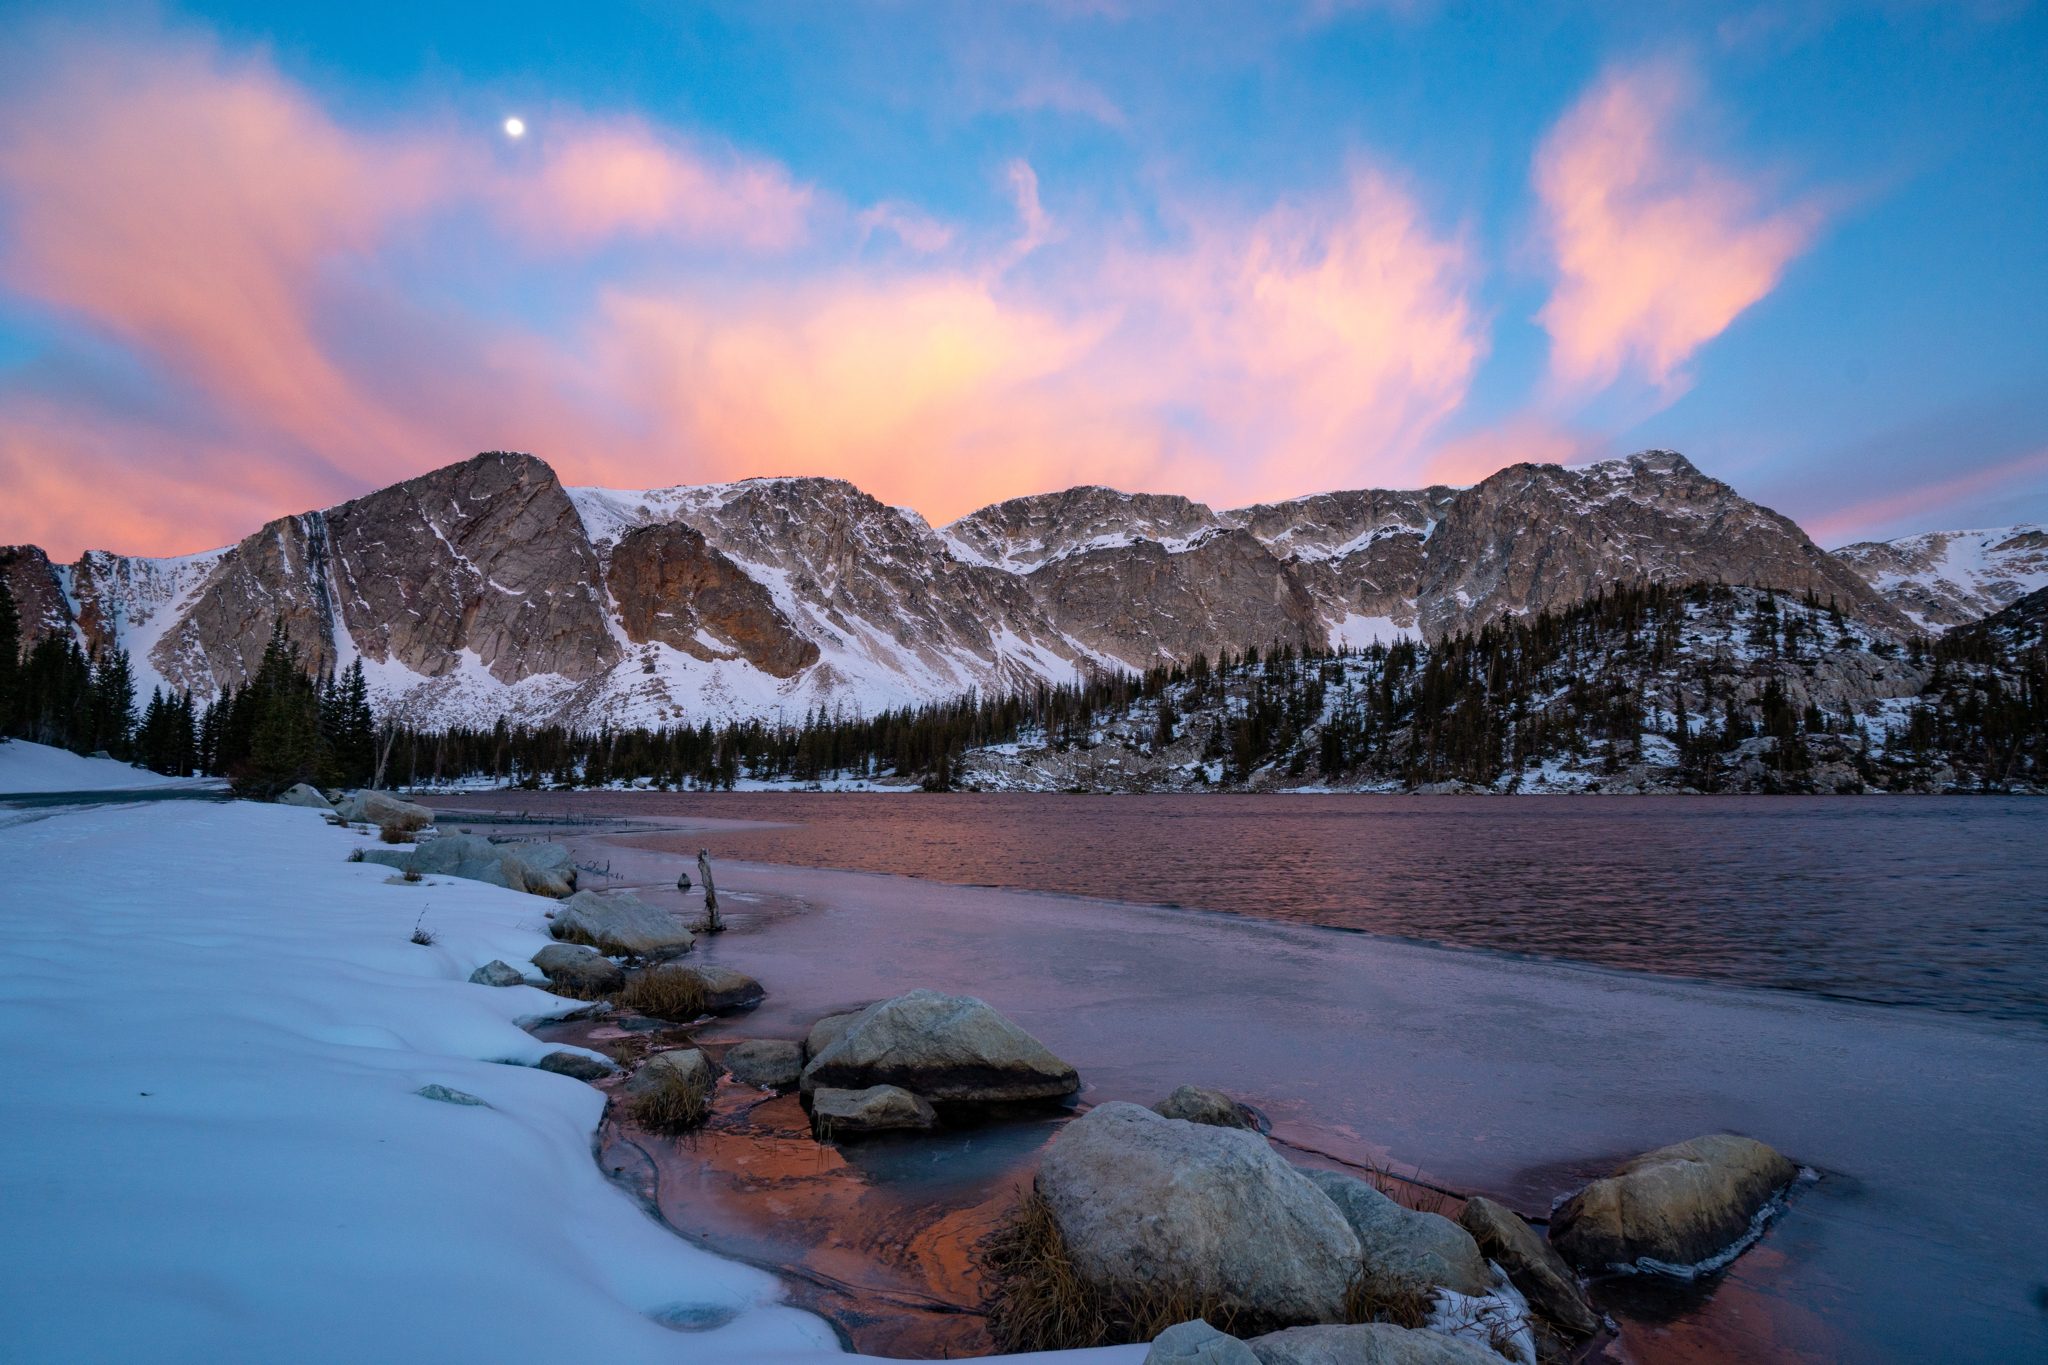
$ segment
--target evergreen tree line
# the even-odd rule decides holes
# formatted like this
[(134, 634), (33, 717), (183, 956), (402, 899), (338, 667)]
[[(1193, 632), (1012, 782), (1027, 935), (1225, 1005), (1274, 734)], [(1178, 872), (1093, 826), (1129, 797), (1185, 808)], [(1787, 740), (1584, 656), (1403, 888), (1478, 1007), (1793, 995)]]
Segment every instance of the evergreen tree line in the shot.
[(131, 663), (125, 650), (98, 651), (89, 658), (70, 634), (46, 633), (22, 656), (19, 609), (5, 584), (0, 582), (0, 737), (21, 738), (86, 754), (101, 752), (168, 775), (202, 774), (228, 777), (240, 793), (266, 799), (301, 781), (324, 787), (364, 785), (374, 778), (378, 739), (360, 659), (340, 677), (313, 678), (304, 666), (300, 650), (277, 622), (256, 673), (243, 685), (226, 687), (202, 706), (189, 691), (166, 694), (158, 687), (138, 713)]

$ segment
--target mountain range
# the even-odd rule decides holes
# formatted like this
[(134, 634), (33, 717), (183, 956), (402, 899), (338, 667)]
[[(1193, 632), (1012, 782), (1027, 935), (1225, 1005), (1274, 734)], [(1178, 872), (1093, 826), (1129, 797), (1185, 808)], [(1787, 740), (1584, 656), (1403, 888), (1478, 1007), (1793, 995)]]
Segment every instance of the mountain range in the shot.
[(1976, 621), (2048, 582), (2048, 528), (1942, 532), (1823, 551), (1790, 519), (1748, 500), (1672, 451), (1651, 451), (1589, 466), (1515, 465), (1467, 488), (1344, 491), (1220, 511), (1186, 498), (1086, 486), (999, 502), (941, 528), (833, 478), (770, 478), (642, 491), (567, 487), (535, 456), (492, 451), (333, 507), (274, 520), (231, 547), (170, 559), (91, 551), (64, 565), (32, 545), (0, 548), (0, 571), (22, 611), (25, 642), (49, 631), (73, 631), (86, 649), (128, 649), (141, 689), (211, 691), (247, 679), (279, 619), (316, 669), (341, 669), (360, 657), (380, 708), (422, 725), (491, 724), (498, 718), (635, 725), (859, 711), (1143, 667), (1256, 644), (1357, 645), (1409, 635), (1434, 641), (1493, 619), (1571, 604), (1612, 583), (1720, 581), (1814, 595), (1870, 629), (1901, 637)]

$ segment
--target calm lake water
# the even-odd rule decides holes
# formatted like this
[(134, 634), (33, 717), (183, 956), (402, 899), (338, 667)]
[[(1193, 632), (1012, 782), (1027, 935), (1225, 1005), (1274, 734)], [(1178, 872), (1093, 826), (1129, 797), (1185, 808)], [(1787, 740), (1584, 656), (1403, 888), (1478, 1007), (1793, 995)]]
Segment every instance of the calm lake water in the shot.
[(2022, 798), (1487, 798), (1371, 796), (1138, 796), (495, 793), (460, 797), (460, 804), (536, 813), (768, 821), (779, 827), (706, 831), (701, 840), (716, 856), (1166, 904), (1856, 1000), (2048, 1023), (2048, 802)]

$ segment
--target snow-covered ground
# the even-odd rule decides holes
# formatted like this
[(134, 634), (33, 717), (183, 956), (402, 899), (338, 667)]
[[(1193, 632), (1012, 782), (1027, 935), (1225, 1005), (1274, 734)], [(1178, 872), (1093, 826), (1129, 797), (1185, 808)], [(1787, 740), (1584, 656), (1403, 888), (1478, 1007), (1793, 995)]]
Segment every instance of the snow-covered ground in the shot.
[[(360, 836), (328, 826), (312, 811), (239, 803), (163, 803), (0, 813), (0, 855), (9, 867), (0, 953), (0, 1198), (6, 1359), (26, 1361), (686, 1361), (794, 1359), (838, 1350), (825, 1323), (781, 1304), (776, 1279), (693, 1248), (654, 1222), (597, 1170), (590, 1143), (603, 1103), (597, 1089), (529, 1065), (550, 1050), (519, 1025), (575, 1006), (534, 988), (469, 985), (470, 970), (496, 957), (523, 965), (541, 945), (544, 901), (472, 882), (390, 883), (387, 868), (344, 861)], [(79, 771), (8, 744), (3, 772)], [(417, 1093), (437, 1084), (484, 1101), (448, 1104)], [(409, 941), (417, 923), (436, 935), (429, 947)]]
[(0, 741), (0, 795), (60, 792), (99, 792), (149, 788), (222, 786), (217, 779), (181, 779), (169, 777), (113, 760), (80, 756), (66, 750), (22, 740)]

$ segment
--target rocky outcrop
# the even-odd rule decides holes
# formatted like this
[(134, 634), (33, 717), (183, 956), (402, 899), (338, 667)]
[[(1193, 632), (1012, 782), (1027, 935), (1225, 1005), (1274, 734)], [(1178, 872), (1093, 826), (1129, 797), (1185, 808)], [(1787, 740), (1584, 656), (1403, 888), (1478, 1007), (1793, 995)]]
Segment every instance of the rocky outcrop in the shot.
[(1302, 1173), (1333, 1202), (1355, 1234), (1362, 1249), (1363, 1275), (1368, 1288), (1384, 1299), (1445, 1289), (1475, 1297), (1490, 1292), (1494, 1279), (1472, 1236), (1457, 1224), (1437, 1214), (1406, 1208), (1364, 1181), (1339, 1172), (1302, 1167)]
[(1931, 532), (1890, 541), (1860, 542), (1837, 549), (1832, 553), (1919, 627), (1933, 634), (1989, 616), (2029, 593), (2048, 586), (2048, 529), (2035, 524), (1996, 529)]
[(548, 465), (528, 455), (492, 451), (342, 505), (324, 514), (340, 621), (365, 658), (395, 661), (428, 679), (454, 672), (468, 654), (501, 683), (547, 673), (577, 682), (597, 676), (620, 657), (606, 622), (597, 559), (569, 497)]
[(563, 1049), (549, 1052), (534, 1064), (537, 1069), (588, 1082), (604, 1079), (618, 1070), (616, 1065), (588, 1053)]
[(767, 1090), (784, 1091), (795, 1089), (800, 1081), (804, 1058), (801, 1044), (792, 1041), (776, 1040), (748, 1040), (732, 1044), (720, 1058), (721, 1063), (737, 1082)]
[(1259, 1134), (1167, 1119), (1133, 1103), (1113, 1102), (1096, 1107), (1063, 1128), (1044, 1153), (1036, 1185), (1055, 1221), (1074, 1271), (1093, 1289), (1132, 1303), (1161, 1300), (1208, 1303), (1217, 1310), (1275, 1326), (1338, 1320), (1343, 1314), (1346, 1291), (1360, 1262), (1361, 1244), (1337, 1208), (1308, 1177), (1285, 1163)]
[(1519, 1216), (1491, 1199), (1477, 1196), (1468, 1199), (1458, 1216), (1458, 1223), (1473, 1238), (1481, 1255), (1502, 1269), (1535, 1312), (1566, 1332), (1589, 1337), (1600, 1328), (1599, 1318), (1578, 1280), (1562, 1257)]
[(837, 1038), (812, 1057), (803, 1074), (803, 1088), (861, 1089), (880, 1084), (896, 1084), (936, 1102), (1001, 1103), (1065, 1098), (1079, 1087), (1078, 1073), (1031, 1036), (978, 999), (916, 989), (865, 1009)]
[(554, 937), (587, 944), (608, 955), (637, 957), (654, 961), (687, 953), (694, 946), (694, 936), (674, 915), (645, 903), (629, 892), (600, 894), (582, 890), (568, 897), (554, 914), (550, 928)]
[(25, 656), (36, 641), (46, 634), (69, 632), (73, 624), (73, 617), (55, 566), (43, 550), (33, 545), (0, 546), (0, 579), (15, 602), (19, 624), (21, 654)]
[(1256, 1131), (1259, 1127), (1257, 1120), (1245, 1107), (1221, 1091), (1193, 1085), (1184, 1085), (1179, 1087), (1166, 1099), (1153, 1106), (1153, 1111), (1164, 1117), (1215, 1126), (1242, 1128)]
[(931, 1105), (917, 1095), (894, 1085), (878, 1085), (859, 1090), (819, 1088), (809, 1096), (813, 1126), (821, 1135), (830, 1137), (895, 1130), (926, 1130), (936, 1125), (937, 1117)]
[(1747, 1235), (1758, 1212), (1799, 1174), (1794, 1164), (1766, 1144), (1726, 1133), (1707, 1135), (1640, 1155), (1570, 1198), (1555, 1212), (1550, 1238), (1571, 1262), (1588, 1269), (1649, 1264), (1687, 1268), (1723, 1254)]
[(1386, 1322), (1352, 1325), (1321, 1325), (1292, 1328), (1250, 1339), (1246, 1344), (1261, 1365), (1502, 1365), (1503, 1357), (1472, 1341), (1427, 1330), (1403, 1328)]
[(329, 814), (336, 814), (335, 807), (319, 791), (305, 783), (298, 783), (288, 788), (275, 798), (278, 804), (311, 809)]
[(474, 835), (444, 834), (408, 849), (363, 849), (363, 860), (393, 867), (403, 872), (453, 876), (534, 894), (558, 898), (569, 896), (575, 891), (577, 875), (566, 846), (549, 843), (494, 843)]
[(1202, 1319), (1194, 1319), (1168, 1328), (1151, 1342), (1142, 1365), (1258, 1365), (1258, 1359), (1242, 1341), (1222, 1332)]
[(707, 661), (741, 659), (776, 678), (788, 678), (819, 660), (819, 646), (801, 635), (777, 607), (770, 593), (687, 525), (669, 521), (627, 531), (610, 555), (605, 578), (622, 627), (633, 643), (657, 642)]
[(1519, 465), (1503, 470), (1451, 499), (1426, 544), (1424, 569), (1418, 587), (1419, 617), (1425, 637), (1434, 639), (1503, 615), (1517, 615), (1579, 601), (1618, 581), (1718, 582), (1771, 588), (1835, 600), (1845, 612), (1869, 623), (1905, 631), (1911, 623), (1849, 567), (1814, 544), (1793, 521), (1740, 497), (1730, 486), (1708, 477), (1675, 452), (1649, 451), (1620, 460), (1572, 469), (1549, 465)]
[(368, 823), (405, 832), (415, 832), (433, 824), (434, 813), (430, 808), (404, 800), (393, 793), (373, 790), (363, 790), (346, 794), (335, 808), (349, 822)]
[(585, 997), (612, 994), (625, 985), (625, 972), (614, 962), (589, 947), (558, 943), (543, 948), (531, 959), (551, 984)]
[(518, 986), (525, 983), (525, 976), (518, 969), (498, 958), (474, 970), (468, 979), (470, 983), (498, 987)]

